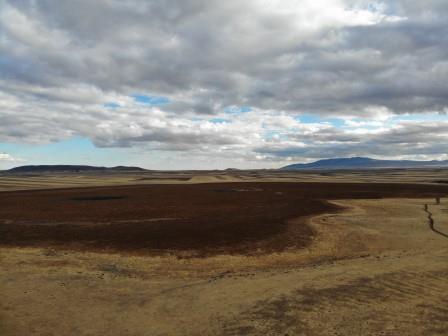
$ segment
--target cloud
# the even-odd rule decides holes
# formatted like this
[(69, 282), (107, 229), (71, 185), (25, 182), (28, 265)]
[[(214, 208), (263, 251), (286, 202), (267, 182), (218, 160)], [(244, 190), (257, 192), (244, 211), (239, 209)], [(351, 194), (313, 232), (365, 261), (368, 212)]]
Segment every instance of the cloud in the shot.
[(4, 153), (0, 152), (0, 169), (5, 169), (10, 168), (19, 164), (21, 164), (25, 162), (25, 160), (13, 156), (7, 153)]
[(367, 156), (391, 158), (396, 157), (404, 157), (415, 158), (421, 156), (432, 159), (445, 157), (448, 152), (448, 122), (439, 122), (403, 121), (389, 127), (382, 127), (372, 130), (360, 129), (347, 129), (343, 130), (331, 128), (317, 131), (307, 135), (298, 134), (291, 137), (292, 141), (288, 144), (269, 143), (255, 150), (258, 152), (276, 159), (283, 158), (293, 158), (297, 160), (304, 157), (317, 159), (329, 157)]
[(13, 162), (18, 162), (22, 160), (12, 157), (10, 154), (6, 153), (0, 153), (0, 161)]
[(0, 169), (8, 169), (15, 166), (22, 164), (27, 161), (26, 160), (14, 156), (8, 153), (2, 152), (0, 152)]
[[(195, 155), (233, 157), (252, 162), (265, 162), (293, 157), (297, 159), (355, 154), (384, 156), (403, 155), (443, 155), (444, 123), (434, 128), (430, 121), (390, 124), (394, 116), (438, 114), (442, 116), (448, 111), (448, 2), (437, 0), (419, 2), (407, 0), (382, 1), (358, 0), (256, 0), (241, 1), (179, 0), (167, 2), (139, 0), (57, 1), (5, 0), (0, 8), (0, 142), (39, 143), (57, 142), (74, 136), (88, 138), (99, 147), (135, 147), (144, 151), (185, 151)], [(303, 123), (298, 120), (305, 114), (316, 115), (316, 123)], [(331, 124), (327, 119), (339, 119), (342, 125)]]

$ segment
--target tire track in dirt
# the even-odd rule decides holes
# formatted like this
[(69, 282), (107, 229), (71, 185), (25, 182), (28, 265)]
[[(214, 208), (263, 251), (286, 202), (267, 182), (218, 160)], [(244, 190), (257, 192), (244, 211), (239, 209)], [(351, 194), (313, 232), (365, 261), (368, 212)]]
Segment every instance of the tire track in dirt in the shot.
[(434, 220), (432, 212), (429, 211), (429, 206), (428, 204), (424, 204), (424, 210), (427, 214), (427, 217), (429, 224), (430, 229), (434, 232), (446, 238), (448, 238), (448, 234), (446, 234), (440, 231), (435, 228), (435, 220)]

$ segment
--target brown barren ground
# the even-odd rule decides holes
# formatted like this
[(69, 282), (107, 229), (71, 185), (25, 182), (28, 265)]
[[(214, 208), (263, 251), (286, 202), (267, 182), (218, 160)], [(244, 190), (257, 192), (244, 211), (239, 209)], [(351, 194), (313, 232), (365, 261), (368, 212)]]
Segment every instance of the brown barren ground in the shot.
[[(338, 207), (326, 201), (335, 199), (370, 199), (386, 197), (434, 197), (448, 194), (448, 186), (423, 185), (300, 183), (228, 183), (224, 184), (180, 185), (161, 185), (29, 191), (19, 191), (0, 194), (0, 246), (61, 246), (65, 248), (125, 251), (130, 252), (164, 253), (188, 250), (195, 255), (207, 255), (221, 253), (250, 253), (259, 252), (268, 253), (293, 248), (303, 248), (311, 242), (313, 231), (304, 221), (306, 217), (320, 213), (337, 211)], [(303, 218), (292, 225), (287, 221), (295, 218)]]
[(52, 172), (35, 174), (14, 174), (0, 171), (0, 191), (83, 187), (155, 184), (186, 184), (251, 182), (255, 183), (266, 182), (278, 182), (293, 183), (297, 182), (360, 183), (369, 183), (373, 182), (411, 184), (421, 183), (442, 184), (448, 183), (448, 168), (435, 168), (431, 169), (392, 169), (321, 171), (317, 170), (311, 171), (256, 170), (228, 171), (161, 171), (100, 173), (96, 172), (72, 173), (56, 173)]
[(0, 193), (0, 335), (92, 336), (241, 335), (301, 335), (310, 336), (333, 335), (405, 336), (448, 335), (448, 185), (434, 185), (322, 183), (220, 183), (195, 185), (162, 185), (26, 191)]

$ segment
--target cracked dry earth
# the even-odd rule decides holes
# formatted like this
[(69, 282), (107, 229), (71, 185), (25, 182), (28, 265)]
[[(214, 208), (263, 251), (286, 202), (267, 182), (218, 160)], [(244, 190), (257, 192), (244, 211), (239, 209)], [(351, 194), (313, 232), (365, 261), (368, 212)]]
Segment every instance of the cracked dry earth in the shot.
[[(40, 247), (29, 248), (1, 247), (0, 300), (0, 335), (279, 335), (448, 335), (448, 199), (442, 199), (439, 205), (432, 199), (397, 199), (341, 200), (331, 202), (346, 208), (341, 212), (313, 217), (310, 224), (317, 234), (307, 248), (253, 256), (233, 255), (216, 255), (205, 258), (180, 258), (172, 255), (144, 256), (57, 250)], [(428, 210), (433, 220), (433, 231), (428, 220)]]

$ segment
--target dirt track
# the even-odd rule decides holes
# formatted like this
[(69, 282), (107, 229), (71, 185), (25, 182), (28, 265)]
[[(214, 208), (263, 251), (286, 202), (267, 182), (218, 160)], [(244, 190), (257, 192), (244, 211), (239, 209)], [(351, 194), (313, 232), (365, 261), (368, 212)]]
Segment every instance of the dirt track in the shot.
[[(0, 246), (61, 246), (74, 249), (110, 250), (145, 253), (162, 253), (189, 250), (194, 256), (224, 253), (268, 253), (293, 248), (303, 248), (311, 242), (314, 231), (303, 222), (306, 217), (326, 212), (335, 212), (339, 209), (326, 201), (334, 199), (370, 199), (386, 197), (432, 197), (448, 194), (448, 186), (418, 185), (325, 183), (228, 183), (224, 184), (182, 185), (160, 185), (10, 192), (0, 194)], [(287, 220), (298, 218), (303, 220), (292, 225)]]

